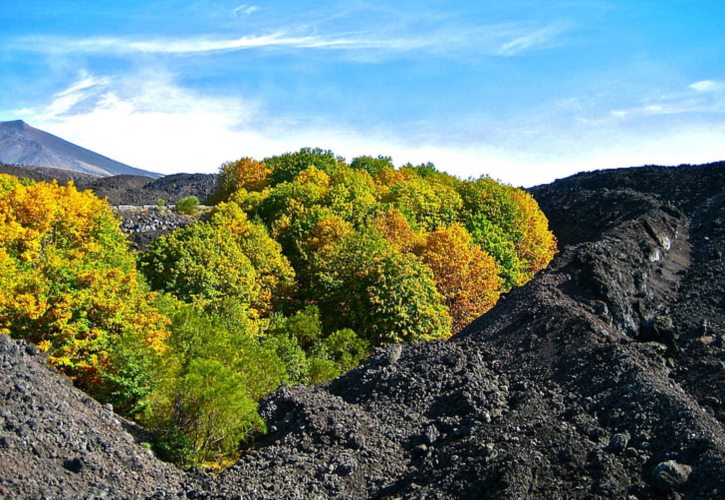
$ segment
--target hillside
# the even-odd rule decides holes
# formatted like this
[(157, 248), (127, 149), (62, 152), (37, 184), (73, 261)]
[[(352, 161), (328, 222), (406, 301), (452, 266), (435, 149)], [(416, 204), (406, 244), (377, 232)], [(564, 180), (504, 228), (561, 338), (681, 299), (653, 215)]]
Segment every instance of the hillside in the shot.
[(39, 182), (56, 180), (60, 183), (64, 184), (70, 181), (77, 182), (91, 182), (99, 177), (86, 173), (69, 170), (55, 168), (16, 164), (0, 163), (0, 173), (7, 174), (20, 178), (27, 178)]
[(655, 497), (718, 498), (725, 489), (725, 383), (725, 264), (721, 255), (725, 244), (725, 163), (673, 168), (650, 167), (585, 173), (532, 190), (558, 238), (561, 250), (548, 269), (501, 300), (497, 306), (450, 341), (383, 347), (350, 373), (321, 386), (282, 388), (264, 401), (261, 408), (271, 433), (218, 478), (182, 473), (150, 457), (143, 448), (131, 444), (110, 413), (42, 366), (42, 357), (30, 346), (5, 338), (0, 345), (3, 408), (0, 414), (0, 496), (19, 498), (49, 496), (70, 492), (80, 495), (283, 498), (372, 497), (435, 498)]
[(156, 179), (141, 176), (123, 175), (91, 179), (86, 179), (76, 183), (80, 189), (89, 189), (101, 198), (107, 198), (111, 205), (155, 205), (160, 199), (170, 205), (185, 197), (196, 196), (199, 200), (204, 201), (213, 194), (216, 184), (216, 174), (174, 174)]
[(56, 180), (63, 185), (72, 180), (79, 189), (88, 189), (94, 192), (98, 197), (107, 199), (111, 205), (155, 205), (160, 199), (171, 205), (182, 198), (189, 196), (197, 196), (202, 202), (214, 193), (218, 176), (214, 174), (176, 174), (160, 177), (155, 179), (144, 175), (116, 175), (104, 177), (68, 170), (54, 168), (0, 163), (0, 173), (5, 173), (21, 178), (27, 178), (37, 181), (47, 181)]
[(156, 178), (159, 174), (132, 167), (74, 144), (48, 133), (30, 126), (21, 120), (16, 121), (0, 122), (0, 162), (22, 165), (31, 165), (37, 167), (44, 167), (85, 173), (97, 176), (126, 175), (138, 175)]

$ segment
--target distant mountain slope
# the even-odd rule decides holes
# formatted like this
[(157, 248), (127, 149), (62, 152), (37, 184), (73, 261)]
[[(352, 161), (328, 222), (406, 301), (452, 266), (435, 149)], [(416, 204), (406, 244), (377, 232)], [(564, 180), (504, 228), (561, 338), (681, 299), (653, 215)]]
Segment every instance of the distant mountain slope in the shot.
[(145, 177), (125, 175), (81, 180), (77, 182), (79, 188), (92, 190), (97, 196), (108, 199), (109, 203), (113, 205), (152, 205), (163, 199), (166, 203), (174, 204), (179, 200), (188, 196), (196, 196), (203, 204), (213, 193), (216, 186), (216, 174), (186, 174), (182, 173), (170, 175), (153, 180)]
[(62, 184), (73, 181), (77, 184), (84, 181), (89, 183), (100, 178), (96, 175), (75, 171), (46, 167), (41, 167), (28, 165), (8, 164), (0, 162), (0, 174), (8, 174), (20, 178), (24, 178), (31, 179), (38, 182), (55, 180)]
[(132, 167), (71, 143), (41, 130), (33, 128), (21, 120), (0, 122), (0, 162), (53, 168), (86, 173), (98, 176), (108, 176), (126, 174), (158, 178), (159, 174)]

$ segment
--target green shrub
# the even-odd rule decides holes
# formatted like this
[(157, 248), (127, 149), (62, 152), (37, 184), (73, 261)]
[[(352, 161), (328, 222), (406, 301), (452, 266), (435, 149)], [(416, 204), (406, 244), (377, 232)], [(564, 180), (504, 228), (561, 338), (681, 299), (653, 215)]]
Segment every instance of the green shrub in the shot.
[[(233, 310), (243, 306), (225, 301), (217, 314), (209, 315), (190, 305), (177, 303), (171, 313), (173, 320), (164, 369), (163, 381), (148, 398), (149, 404), (145, 423), (154, 430), (157, 437), (157, 445), (164, 455), (183, 465), (196, 465), (209, 461), (218, 462), (235, 457), (242, 444), (256, 434), (264, 430), (264, 424), (257, 410), (257, 402), (287, 380), (284, 364), (272, 349), (257, 339), (256, 325), (252, 320), (240, 321), (245, 316)], [(232, 313), (225, 311), (224, 307), (231, 307)]]
[(334, 332), (322, 341), (322, 343), (327, 351), (335, 361), (343, 373), (348, 371), (357, 366), (370, 352), (371, 348), (369, 342), (359, 336), (352, 329), (343, 329)]
[(341, 373), (339, 366), (334, 361), (323, 358), (312, 358), (310, 361), (310, 383), (315, 384), (323, 383), (338, 377)]
[(192, 216), (198, 215), (199, 211), (199, 199), (195, 196), (190, 196), (181, 199), (175, 203), (175, 208), (176, 212), (187, 215)]

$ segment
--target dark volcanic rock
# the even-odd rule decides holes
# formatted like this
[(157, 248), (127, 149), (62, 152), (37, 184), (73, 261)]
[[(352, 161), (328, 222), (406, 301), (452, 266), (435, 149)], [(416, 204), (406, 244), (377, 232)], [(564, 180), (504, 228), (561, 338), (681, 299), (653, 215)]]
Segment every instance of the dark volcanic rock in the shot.
[[(0, 362), (12, 372), (5, 383), (4, 428), (0, 426), (0, 464), (15, 464), (1, 474), (0, 493), (9, 496), (41, 496), (46, 491), (16, 478), (38, 478), (43, 464), (48, 480), (76, 494), (92, 496), (105, 486), (116, 495), (144, 495), (159, 490), (182, 496), (233, 498), (649, 498), (721, 498), (725, 492), (725, 436), (723, 418), (725, 362), (723, 236), (725, 163), (699, 167), (626, 169), (583, 174), (532, 190), (560, 239), (561, 251), (548, 270), (504, 298), (494, 309), (450, 341), (379, 348), (362, 366), (323, 386), (283, 388), (261, 403), (271, 433), (218, 478), (191, 477), (141, 455), (148, 473), (135, 479), (131, 463), (113, 464), (120, 479), (102, 475), (86, 482), (94, 463), (134, 444), (114, 440), (114, 430), (99, 423), (108, 412), (64, 384), (39, 366), (42, 356), (27, 354), (20, 344)], [(50, 434), (38, 409), (62, 406), (69, 427), (89, 420), (81, 435), (111, 440), (104, 454), (87, 457), (74, 444), (75, 434)], [(161, 470), (169, 471), (155, 491), (148, 479)], [(79, 458), (80, 472), (74, 473), (62, 464)], [(35, 375), (26, 381), (19, 366), (31, 366)]]
[(118, 207), (114, 210), (121, 218), (121, 229), (128, 237), (133, 248), (138, 249), (145, 249), (156, 239), (160, 236), (190, 224), (197, 219), (165, 209), (135, 207)]
[(92, 497), (135, 498), (184, 490), (186, 477), (173, 466), (159, 461), (144, 448), (136, 444), (132, 436), (125, 431), (122, 419), (73, 387), (68, 380), (50, 371), (45, 364), (44, 356), (34, 355), (24, 342), (14, 340), (6, 335), (0, 335), (0, 457), (0, 498), (88, 498)]
[(140, 175), (118, 175), (103, 177), (69, 170), (23, 165), (5, 164), (0, 162), (0, 172), (23, 178), (28, 178), (38, 181), (47, 181), (56, 180), (63, 185), (73, 180), (79, 190), (92, 190), (99, 198), (106, 198), (111, 205), (133, 205), (137, 206), (156, 205), (161, 199), (167, 204), (175, 204), (178, 200), (190, 196), (196, 196), (203, 204), (214, 194), (218, 176), (214, 174), (177, 174), (156, 178)]
[(37, 181), (50, 181), (55, 179), (60, 183), (64, 184), (69, 181), (80, 182), (91, 182), (99, 177), (90, 174), (68, 170), (45, 167), (30, 166), (13, 164), (8, 164), (0, 162), (0, 173), (12, 175), (21, 178), (28, 178)]

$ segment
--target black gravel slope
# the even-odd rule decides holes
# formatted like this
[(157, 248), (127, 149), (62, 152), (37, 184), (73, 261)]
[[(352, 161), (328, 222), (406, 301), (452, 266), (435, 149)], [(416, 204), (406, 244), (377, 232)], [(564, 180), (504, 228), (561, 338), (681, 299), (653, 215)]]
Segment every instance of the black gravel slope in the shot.
[(106, 408), (73, 387), (70, 381), (47, 369), (41, 354), (34, 347), (0, 334), (0, 465), (0, 498), (14, 499), (25, 498), (142, 498), (160, 492), (183, 491), (184, 475), (172, 465), (158, 461), (149, 451), (135, 443), (133, 438), (125, 429), (129, 424)]

